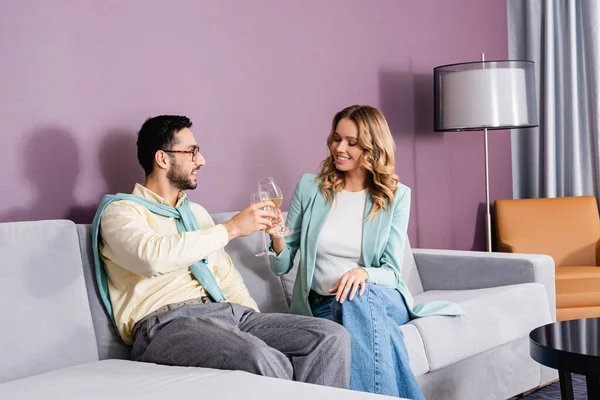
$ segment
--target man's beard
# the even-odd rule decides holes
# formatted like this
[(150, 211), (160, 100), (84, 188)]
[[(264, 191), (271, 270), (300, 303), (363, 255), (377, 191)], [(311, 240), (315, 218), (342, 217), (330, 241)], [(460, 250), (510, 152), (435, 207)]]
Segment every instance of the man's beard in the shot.
[(193, 181), (191, 173), (185, 173), (181, 168), (178, 163), (173, 163), (172, 168), (168, 171), (167, 176), (168, 179), (173, 186), (180, 190), (192, 190), (197, 187), (197, 183)]

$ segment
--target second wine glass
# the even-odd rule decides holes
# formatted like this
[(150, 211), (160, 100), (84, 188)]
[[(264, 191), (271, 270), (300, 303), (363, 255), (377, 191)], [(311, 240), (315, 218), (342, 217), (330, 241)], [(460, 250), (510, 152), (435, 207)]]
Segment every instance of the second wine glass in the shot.
[[(276, 209), (280, 208), (283, 201), (283, 196), (282, 192), (280, 188), (272, 177), (266, 177), (258, 180), (258, 193), (260, 193), (261, 198), (265, 198), (271, 200), (275, 205)], [(281, 224), (278, 230), (273, 233), (273, 236), (281, 238), (286, 237), (294, 231), (292, 229), (285, 226), (285, 224)]]
[[(262, 256), (277, 255), (269, 250), (269, 235), (263, 231), (257, 232), (260, 237), (261, 245), (261, 249), (259, 253), (255, 254), (256, 257)], [(265, 193), (261, 193), (257, 192), (251, 194), (251, 204), (257, 203), (263, 200), (270, 200)]]

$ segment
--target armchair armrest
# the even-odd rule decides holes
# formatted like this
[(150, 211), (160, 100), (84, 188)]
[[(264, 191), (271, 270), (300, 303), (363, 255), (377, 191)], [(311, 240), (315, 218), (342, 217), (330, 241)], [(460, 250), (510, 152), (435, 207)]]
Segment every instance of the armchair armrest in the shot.
[(424, 290), (460, 290), (479, 289), (517, 284), (538, 282), (543, 284), (547, 290), (548, 301), (553, 321), (556, 321), (555, 269), (554, 260), (549, 255), (531, 254), (518, 254), (447, 250), (413, 249), (413, 253)]

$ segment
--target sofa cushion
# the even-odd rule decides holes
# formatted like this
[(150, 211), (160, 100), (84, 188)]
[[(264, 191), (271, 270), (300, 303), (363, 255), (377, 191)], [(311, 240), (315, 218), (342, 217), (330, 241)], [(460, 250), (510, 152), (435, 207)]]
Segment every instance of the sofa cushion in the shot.
[(412, 322), (399, 327), (404, 335), (404, 340), (409, 356), (411, 369), (415, 376), (420, 376), (429, 372), (429, 365), (425, 351), (423, 340), (416, 326)]
[[(237, 238), (228, 243), (225, 250), (231, 258), (234, 266), (238, 269), (243, 278), (246, 285), (255, 301), (256, 301), (261, 312), (280, 312), (285, 313), (289, 311), (289, 305), (283, 288), (281, 279), (271, 272), (268, 256), (255, 257), (254, 254), (256, 254), (263, 248), (264, 244), (262, 241), (262, 231), (249, 236)], [(216, 225), (230, 220), (236, 213), (219, 213), (211, 215)]]
[(201, 398), (244, 399), (274, 399), (299, 400), (325, 398), (332, 399), (384, 399), (388, 397), (364, 393), (259, 376), (239, 371), (229, 371), (199, 368), (169, 366), (120, 360), (105, 360), (63, 369), (15, 381), (0, 385), (0, 398), (15, 400), (41, 399), (48, 400), (78, 400), (82, 399), (119, 400), (143, 399), (145, 400)]
[(72, 221), (37, 221), (37, 222), (0, 223), (0, 312), (0, 352), (2, 359), (0, 366), (0, 383), (77, 364), (98, 360), (94, 331), (83, 274), (76, 228)]
[(557, 308), (592, 307), (600, 305), (600, 267), (594, 266), (570, 266), (566, 267), (558, 267), (555, 269), (556, 285), (556, 304)]
[(552, 322), (545, 287), (539, 283), (526, 283), (485, 289), (454, 291), (426, 291), (414, 297), (416, 303), (438, 300), (447, 300), (457, 302), (467, 315), (455, 317), (447, 317), (437, 316), (422, 318), (411, 321), (418, 329), (423, 339), (425, 350), (431, 371), (438, 370), (458, 361), (528, 335), (534, 328)]
[(100, 301), (95, 276), (95, 272), (91, 242), (91, 229), (90, 225), (77, 225), (77, 229), (87, 292), (92, 315), (98, 351), (99, 360), (118, 358), (119, 359), (129, 359), (130, 347), (125, 344), (118, 335), (114, 326)]
[[(413, 296), (423, 292), (423, 288), (420, 276), (416, 264), (408, 238), (406, 240), (406, 245), (404, 251), (404, 256), (401, 274), (401, 278), (405, 283)], [(298, 251), (294, 260), (293, 266), (289, 273), (281, 277), (281, 278), (284, 285), (288, 303), (291, 302), (292, 293), (295, 280), (297, 273), (300, 257), (300, 251)]]

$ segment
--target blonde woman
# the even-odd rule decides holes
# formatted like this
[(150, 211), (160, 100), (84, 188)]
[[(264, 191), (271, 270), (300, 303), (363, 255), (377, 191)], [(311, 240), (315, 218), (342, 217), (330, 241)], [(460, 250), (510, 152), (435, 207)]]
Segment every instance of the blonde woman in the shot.
[[(409, 358), (399, 326), (414, 318), (432, 315), (461, 315), (462, 311), (458, 305), (448, 302), (427, 303), (415, 306), (411, 294), (401, 278), (401, 273), (410, 207), (410, 189), (400, 183), (395, 172), (395, 144), (384, 116), (375, 107), (354, 105), (346, 108), (335, 115), (327, 142), (330, 154), (321, 164), (319, 175), (306, 174), (301, 178), (293, 195), (285, 224), (294, 231), (286, 238), (273, 237), (272, 249), (278, 256), (271, 256), (271, 267), (276, 275), (287, 274), (292, 267), (296, 252), (300, 249), (301, 256), (293, 293), (291, 307), (291, 313), (327, 318), (344, 325), (352, 337), (352, 365), (350, 383), (350, 389), (416, 399), (425, 399), (410, 368)], [(275, 234), (276, 227), (268, 232)]]

